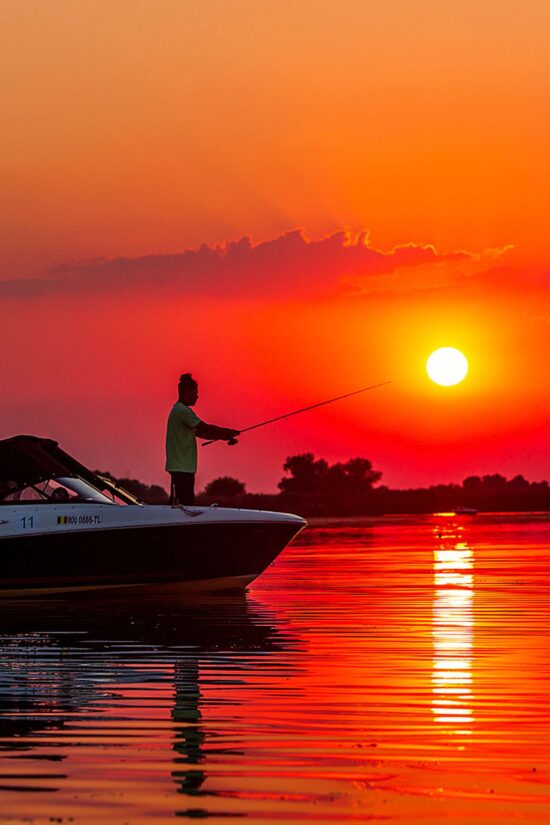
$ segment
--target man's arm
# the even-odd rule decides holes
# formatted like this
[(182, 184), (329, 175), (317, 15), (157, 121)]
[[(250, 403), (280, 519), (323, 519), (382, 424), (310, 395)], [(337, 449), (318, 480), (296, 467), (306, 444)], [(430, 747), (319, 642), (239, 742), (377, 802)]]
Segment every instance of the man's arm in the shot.
[(209, 424), (205, 422), (201, 421), (195, 429), (196, 434), (201, 438), (230, 441), (230, 439), (234, 438), (240, 434), (239, 430), (232, 429)]

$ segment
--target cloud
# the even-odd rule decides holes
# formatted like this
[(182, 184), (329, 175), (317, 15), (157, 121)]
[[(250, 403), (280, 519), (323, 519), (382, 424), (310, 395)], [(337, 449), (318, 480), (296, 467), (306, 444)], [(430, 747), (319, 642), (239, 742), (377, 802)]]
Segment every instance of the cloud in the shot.
[(340, 293), (353, 287), (353, 292), (366, 279), (399, 271), (450, 263), (459, 264), (479, 260), (479, 255), (463, 251), (441, 254), (431, 245), (409, 243), (397, 246), (387, 253), (371, 247), (366, 231), (353, 235), (341, 230), (319, 240), (309, 240), (302, 230), (296, 230), (254, 245), (249, 237), (219, 245), (206, 245), (173, 254), (161, 254), (130, 258), (101, 258), (63, 263), (49, 270), (45, 278), (0, 281), (0, 295), (7, 297), (22, 297), (90, 292), (95, 294), (126, 291), (182, 293), (189, 295), (262, 298), (315, 297)]

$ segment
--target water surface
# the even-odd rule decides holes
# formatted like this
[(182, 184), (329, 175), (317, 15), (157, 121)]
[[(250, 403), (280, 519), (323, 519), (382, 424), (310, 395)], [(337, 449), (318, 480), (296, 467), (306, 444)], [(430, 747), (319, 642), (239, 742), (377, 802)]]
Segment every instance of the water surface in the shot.
[(327, 523), (307, 530), (255, 584), (246, 596), (199, 597), (194, 600), (92, 599), (5, 602), (0, 607), (0, 822), (163, 823), (179, 818), (244, 819), (248, 822), (355, 822), (549, 823), (550, 813), (550, 516), (454, 516), (443, 515)]

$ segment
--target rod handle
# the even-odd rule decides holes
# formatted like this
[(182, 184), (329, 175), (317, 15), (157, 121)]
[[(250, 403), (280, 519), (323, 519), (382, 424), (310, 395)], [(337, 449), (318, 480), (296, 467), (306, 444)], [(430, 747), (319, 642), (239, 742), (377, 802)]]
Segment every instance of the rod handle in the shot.
[[(203, 442), (201, 446), (208, 446), (219, 441), (223, 441), (226, 439), (214, 439), (204, 442)], [(238, 444), (238, 439), (234, 437), (226, 441), (227, 445), (229, 446), (233, 446)]]

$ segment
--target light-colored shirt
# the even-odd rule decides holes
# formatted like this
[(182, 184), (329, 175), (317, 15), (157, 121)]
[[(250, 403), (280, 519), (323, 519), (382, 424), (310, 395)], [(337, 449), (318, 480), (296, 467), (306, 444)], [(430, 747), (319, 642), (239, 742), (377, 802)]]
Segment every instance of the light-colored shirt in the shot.
[(195, 428), (201, 423), (201, 419), (189, 408), (178, 400), (174, 405), (168, 417), (166, 439), (166, 462), (165, 469), (169, 472), (184, 472), (195, 473), (197, 468), (197, 449)]

